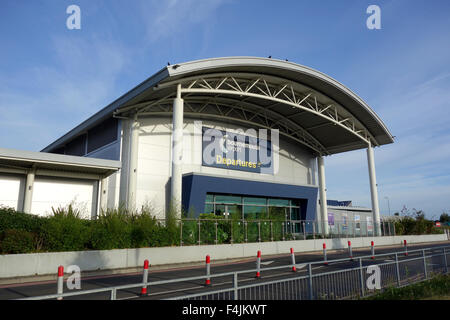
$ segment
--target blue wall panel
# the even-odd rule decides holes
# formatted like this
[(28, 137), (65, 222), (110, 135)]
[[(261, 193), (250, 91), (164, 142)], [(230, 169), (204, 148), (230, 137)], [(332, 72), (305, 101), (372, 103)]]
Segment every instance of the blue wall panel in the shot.
[(296, 199), (300, 200), (301, 206), (301, 220), (315, 220), (318, 189), (317, 187), (302, 186), (263, 182), (236, 179), (193, 174), (183, 175), (182, 187), (183, 191), (182, 196), (182, 203), (185, 210), (194, 210), (196, 216), (204, 212), (205, 201), (207, 193), (217, 193), (241, 195)]

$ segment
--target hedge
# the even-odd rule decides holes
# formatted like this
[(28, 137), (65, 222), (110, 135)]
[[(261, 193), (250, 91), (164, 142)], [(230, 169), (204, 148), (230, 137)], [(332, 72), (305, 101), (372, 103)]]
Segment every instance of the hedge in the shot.
[(107, 211), (94, 220), (81, 219), (79, 212), (71, 206), (67, 208), (59, 208), (53, 211), (53, 215), (46, 217), (40, 217), (35, 215), (22, 213), (9, 208), (0, 207), (0, 254), (28, 253), (33, 252), (50, 252), (117, 249), (179, 245), (179, 227), (173, 218), (169, 217), (165, 223), (156, 220), (146, 208), (142, 209), (140, 213), (128, 211), (122, 208)]
[(395, 231), (396, 235), (410, 235), (433, 234), (439, 234), (443, 233), (442, 228), (435, 227), (433, 221), (422, 218), (424, 217), (414, 218), (405, 216), (395, 221)]
[[(282, 224), (283, 216), (273, 211), (266, 218), (271, 218), (272, 224), (263, 221), (259, 223), (253, 219), (246, 219), (245, 226), (239, 214), (232, 214), (229, 219), (211, 214), (200, 214), (200, 220), (186, 218), (180, 223), (175, 220), (175, 210), (169, 210), (168, 217), (164, 222), (159, 221), (153, 216), (151, 207), (143, 207), (140, 212), (130, 211), (121, 207), (114, 209), (109, 209), (94, 220), (88, 220), (80, 218), (80, 212), (70, 206), (53, 210), (53, 215), (45, 217), (22, 213), (9, 208), (0, 207), (0, 254), (28, 253), (33, 252), (49, 252), (135, 248), (180, 245), (180, 240), (186, 245), (193, 245), (198, 244), (200, 232), (200, 244), (215, 244), (217, 235), (217, 244), (236, 243), (267, 241), (280, 241), (283, 235), (288, 240), (292, 238), (292, 234), (284, 234), (282, 230)], [(418, 234), (441, 233), (442, 231), (434, 227), (432, 222), (421, 218), (417, 219), (406, 217), (395, 222), (396, 234)], [(183, 228), (182, 239), (180, 239), (180, 228)], [(315, 236), (320, 239), (320, 234)], [(193, 217), (192, 212), (188, 216)]]
[[(193, 213), (183, 214), (192, 217), (183, 219), (182, 223), (177, 222), (175, 218), (175, 210), (169, 210), (168, 217), (164, 222), (158, 221), (152, 214), (152, 208), (144, 207), (138, 212), (132, 212), (121, 207), (117, 209), (110, 209), (103, 213), (96, 220), (88, 220), (80, 218), (80, 212), (70, 205), (65, 208), (53, 209), (53, 215), (46, 217), (40, 217), (35, 215), (22, 213), (9, 208), (0, 207), (0, 254), (26, 253), (33, 252), (51, 252), (93, 250), (101, 250), (167, 246), (180, 245), (180, 240), (186, 245), (194, 245), (199, 243), (199, 220), (192, 219)], [(217, 239), (217, 244), (231, 243), (258, 242), (258, 227), (261, 233), (261, 241), (275, 241), (281, 240), (281, 217), (271, 213), (273, 231), (269, 222), (263, 222), (259, 225), (254, 219), (248, 219), (245, 227), (240, 215), (233, 213), (229, 219), (211, 214), (200, 214), (200, 240), (202, 244), (215, 244)], [(182, 239), (180, 239), (181, 228), (183, 228)]]

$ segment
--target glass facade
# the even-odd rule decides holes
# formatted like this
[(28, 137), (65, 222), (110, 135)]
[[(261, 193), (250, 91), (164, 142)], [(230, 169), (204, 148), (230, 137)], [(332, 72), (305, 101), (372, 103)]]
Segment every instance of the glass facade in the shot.
[(301, 220), (300, 209), (300, 204), (298, 200), (292, 199), (258, 197), (254, 197), (235, 195), (214, 194), (208, 193), (206, 197), (205, 206), (205, 213), (213, 213), (216, 215), (223, 215), (230, 216), (234, 218), (251, 219), (291, 220)]

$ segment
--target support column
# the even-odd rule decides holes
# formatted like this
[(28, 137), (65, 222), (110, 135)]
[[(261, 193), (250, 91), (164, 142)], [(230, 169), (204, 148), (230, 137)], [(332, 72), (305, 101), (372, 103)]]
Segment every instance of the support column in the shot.
[(99, 208), (98, 213), (105, 212), (106, 212), (107, 208), (108, 192), (108, 178), (104, 178), (99, 181), (99, 194), (100, 192)]
[(36, 169), (34, 168), (27, 173), (24, 198), (23, 208), (23, 212), (27, 213), (31, 213), (32, 198)]
[(378, 195), (375, 169), (374, 156), (373, 149), (370, 142), (367, 150), (367, 154), (369, 174), (371, 194), (372, 207), (374, 226), (375, 233), (377, 236), (381, 236), (381, 227), (379, 210)]
[(329, 231), (328, 230), (328, 220), (327, 201), (326, 192), (325, 175), (324, 160), (322, 156), (318, 156), (318, 167), (319, 189), (320, 198), (321, 206), (320, 204), (321, 214), (321, 220), (322, 232), (324, 235), (328, 235)]
[(178, 83), (176, 97), (173, 103), (173, 118), (172, 141), (172, 165), (170, 206), (177, 212), (178, 216), (181, 216), (182, 186), (182, 173), (183, 139), (183, 124), (184, 102), (181, 98), (181, 85)]
[(139, 123), (137, 120), (137, 114), (136, 114), (130, 128), (130, 155), (128, 183), (127, 208), (131, 210), (136, 210), (136, 198), (137, 176), (138, 155), (139, 133)]

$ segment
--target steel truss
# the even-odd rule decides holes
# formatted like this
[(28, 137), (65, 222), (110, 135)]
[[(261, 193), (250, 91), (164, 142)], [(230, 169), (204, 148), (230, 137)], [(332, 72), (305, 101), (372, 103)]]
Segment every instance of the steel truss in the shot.
[[(139, 116), (152, 115), (170, 115), (172, 111), (173, 100), (176, 94), (176, 86), (180, 84), (185, 106), (185, 116), (212, 117), (235, 121), (268, 129), (278, 129), (281, 135), (287, 136), (315, 151), (319, 155), (327, 155), (331, 153), (308, 130), (330, 124), (338, 126), (351, 133), (368, 145), (379, 145), (370, 133), (359, 121), (340, 105), (308, 87), (279, 77), (248, 73), (225, 74), (211, 74), (186, 78), (157, 85), (153, 90), (160, 90), (173, 87), (174, 91), (160, 99), (147, 101), (137, 104), (117, 109), (114, 115), (125, 114), (131, 112)], [(310, 113), (327, 120), (327, 123), (322, 124), (308, 128), (304, 128), (293, 120), (291, 120), (306, 112)], [(286, 116), (274, 110), (275, 106), (288, 106), (298, 111), (293, 114)], [(272, 102), (267, 107), (248, 101), (250, 99), (259, 99)]]

